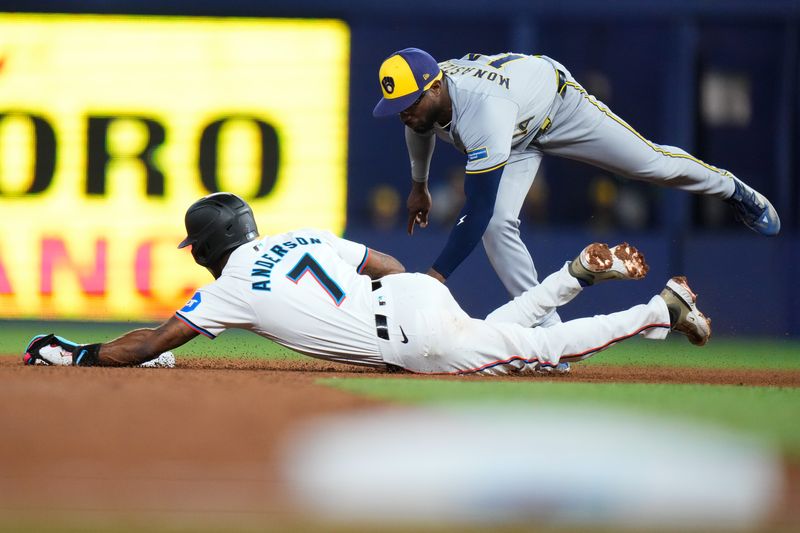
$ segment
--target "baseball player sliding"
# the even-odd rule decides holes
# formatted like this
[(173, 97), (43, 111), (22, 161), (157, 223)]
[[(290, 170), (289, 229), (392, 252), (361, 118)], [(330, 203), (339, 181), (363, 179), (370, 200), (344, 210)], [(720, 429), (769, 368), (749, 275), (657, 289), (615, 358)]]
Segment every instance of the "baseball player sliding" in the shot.
[(565, 361), (581, 360), (636, 334), (661, 340), (671, 331), (682, 332), (693, 344), (704, 345), (711, 335), (710, 322), (696, 307), (696, 297), (683, 277), (671, 278), (663, 291), (648, 302), (617, 313), (576, 320), (547, 327), (530, 327), (557, 307), (570, 301), (586, 287), (607, 279), (641, 279), (649, 270), (641, 253), (625, 243), (610, 248), (597, 243), (588, 246), (573, 261), (482, 320), (470, 318), (456, 302), (446, 287), (428, 275), (407, 273), (396, 259), (321, 230), (306, 229), (260, 238), (250, 206), (235, 194), (216, 193), (198, 200), (186, 211), (185, 223), (188, 236), (179, 246), (191, 246), (195, 262), (209, 270), (216, 280), (197, 291), (191, 300), (158, 328), (134, 330), (111, 342), (100, 344), (76, 344), (51, 334), (34, 337), (23, 354), (25, 363), (88, 366), (118, 366), (143, 364), (201, 334), (213, 339), (228, 328), (246, 329), (311, 357), (390, 370), (399, 368), (419, 373), (470, 374), (498, 374), (530, 372)]
[[(446, 244), (427, 274), (444, 282), (482, 239), (487, 255), (502, 282), (512, 296), (519, 296), (537, 284), (537, 274), (530, 254), (520, 238), (518, 215), (544, 153), (586, 162), (623, 176), (724, 199), (733, 206), (737, 217), (749, 227), (763, 235), (776, 235), (781, 228), (778, 214), (766, 198), (727, 171), (704, 163), (681, 149), (653, 143), (642, 136), (577, 83), (565, 66), (547, 57), (508, 53), (492, 55), (471, 54), (438, 64), (427, 52), (411, 47), (392, 54), (380, 66), (379, 79), (383, 95), (372, 113), (377, 117), (398, 115), (405, 125), (405, 138), (411, 162), (412, 189), (408, 198), (408, 231), (411, 235), (415, 224), (426, 227), (431, 204), (427, 182), (436, 136), (453, 145), (466, 155), (465, 204)], [(557, 313), (540, 316), (546, 326), (560, 321)]]

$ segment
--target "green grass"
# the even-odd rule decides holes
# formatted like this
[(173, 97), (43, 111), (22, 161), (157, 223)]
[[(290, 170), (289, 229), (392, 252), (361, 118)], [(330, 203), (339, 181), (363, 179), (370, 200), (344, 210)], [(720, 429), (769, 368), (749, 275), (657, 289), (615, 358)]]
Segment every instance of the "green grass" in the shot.
[(514, 382), (437, 380), (402, 379), (324, 378), (320, 383), (370, 397), (399, 403), (433, 405), (501, 402), (514, 405), (529, 404), (533, 411), (544, 402), (575, 406), (587, 405), (595, 407), (601, 405), (623, 407), (640, 412), (670, 415), (728, 427), (767, 438), (795, 457), (800, 457), (800, 388), (752, 387), (703, 385), (647, 384), (598, 384), (540, 381), (535, 380)]
[(700, 368), (759, 368), (777, 370), (793, 370), (800, 369), (800, 341), (777, 339), (757, 339), (713, 338), (705, 347), (697, 347), (690, 344), (681, 335), (663, 342), (653, 341), (636, 338), (619, 344), (580, 363), (582, 365), (603, 365), (672, 366)]
[(134, 323), (89, 323), (67, 322), (4, 321), (0, 323), (0, 354), (11, 354), (22, 353), (30, 339), (37, 334), (48, 333), (54, 333), (75, 342), (82, 343), (100, 342), (110, 340), (122, 334), (131, 329), (142, 327), (142, 324)]
[[(76, 343), (88, 343), (109, 341), (133, 329), (144, 327), (152, 327), (156, 324), (128, 323), (98, 323), (9, 321), (0, 323), (0, 354), (22, 354), (31, 337), (43, 333), (55, 333)], [(237, 330), (229, 330), (213, 340), (199, 336), (173, 352), (182, 357), (262, 358), (277, 359), (295, 359), (303, 356), (247, 331)]]
[(240, 330), (228, 330), (213, 340), (200, 336), (174, 351), (176, 355), (183, 357), (206, 357), (284, 359), (302, 359), (307, 357), (283, 347), (267, 339), (262, 338), (253, 333)]
[[(600, 365), (677, 366), (699, 368), (758, 368), (778, 370), (800, 370), (800, 341), (777, 339), (742, 339), (725, 338), (713, 339), (707, 346), (700, 348), (691, 345), (681, 337), (662, 342), (633, 339), (619, 344), (579, 364)], [(0, 353), (5, 354), (21, 353), (30, 338), (39, 333), (53, 332), (79, 343), (99, 342), (111, 340), (131, 329), (148, 326), (153, 324), (6, 321), (0, 323)], [(256, 357), (290, 359), (302, 356), (246, 331), (233, 330), (225, 332), (213, 341), (201, 336), (174, 351), (177, 355), (185, 357)]]

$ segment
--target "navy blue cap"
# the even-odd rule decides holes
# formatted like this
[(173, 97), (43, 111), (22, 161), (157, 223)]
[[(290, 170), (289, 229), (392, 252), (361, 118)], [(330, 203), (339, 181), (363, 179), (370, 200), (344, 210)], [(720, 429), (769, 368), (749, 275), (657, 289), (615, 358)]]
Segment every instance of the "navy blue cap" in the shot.
[(384, 117), (394, 115), (403, 111), (413, 104), (421, 94), (431, 86), (433, 82), (442, 78), (442, 72), (434, 58), (426, 52), (417, 48), (407, 48), (391, 54), (381, 65), (379, 72), (379, 80), (383, 96), (373, 110), (373, 117)]

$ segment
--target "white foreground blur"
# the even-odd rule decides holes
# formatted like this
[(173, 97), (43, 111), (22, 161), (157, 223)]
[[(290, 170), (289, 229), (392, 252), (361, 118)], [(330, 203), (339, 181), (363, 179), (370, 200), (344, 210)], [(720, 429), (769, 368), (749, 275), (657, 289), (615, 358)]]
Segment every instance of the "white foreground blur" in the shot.
[(285, 449), (285, 471), (299, 506), (318, 517), (349, 522), (386, 523), (523, 523), (610, 526), (633, 529), (646, 527), (747, 529), (764, 523), (780, 499), (783, 487), (781, 458), (772, 447), (734, 433), (684, 421), (650, 417), (612, 409), (567, 407), (540, 404), (523, 408), (517, 405), (495, 404), (490, 406), (424, 409), (385, 409), (320, 419), (296, 433)]

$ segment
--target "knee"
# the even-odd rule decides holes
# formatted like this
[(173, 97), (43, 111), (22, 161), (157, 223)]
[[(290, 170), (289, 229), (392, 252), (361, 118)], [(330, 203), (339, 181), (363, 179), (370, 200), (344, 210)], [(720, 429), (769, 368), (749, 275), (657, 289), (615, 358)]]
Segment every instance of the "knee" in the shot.
[(492, 243), (507, 237), (519, 235), (519, 220), (515, 217), (497, 212), (496, 211), (490, 220), (483, 237), (485, 243)]

